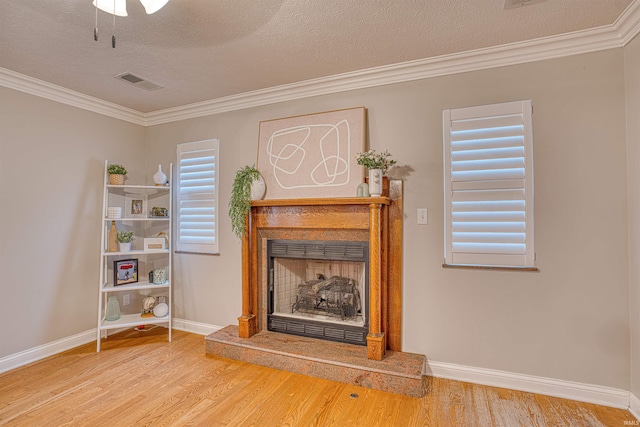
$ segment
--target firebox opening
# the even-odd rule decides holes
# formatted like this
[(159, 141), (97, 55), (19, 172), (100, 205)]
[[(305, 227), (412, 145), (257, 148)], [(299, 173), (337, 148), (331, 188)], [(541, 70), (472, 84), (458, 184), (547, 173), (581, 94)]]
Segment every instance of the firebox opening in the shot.
[(281, 332), (365, 345), (368, 328), (368, 242), (300, 241), (270, 240), (267, 245), (267, 253), (269, 262), (268, 311), (268, 329)]

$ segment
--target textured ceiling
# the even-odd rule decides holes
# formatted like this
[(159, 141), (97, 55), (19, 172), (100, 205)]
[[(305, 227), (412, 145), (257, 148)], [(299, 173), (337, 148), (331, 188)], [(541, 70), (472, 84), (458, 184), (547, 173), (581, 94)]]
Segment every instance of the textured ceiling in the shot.
[[(115, 18), (117, 47), (112, 49), (113, 17), (103, 12), (98, 13), (99, 41), (92, 40), (96, 14), (90, 0), (1, 0), (0, 5), (0, 67), (4, 68), (145, 113), (280, 85), (385, 65), (478, 49), (613, 24), (632, 0), (550, 0), (505, 11), (504, 0), (172, 0), (156, 14), (146, 15), (138, 0), (128, 0), (129, 16)], [(165, 87), (155, 91), (147, 91), (112, 78), (127, 71)]]

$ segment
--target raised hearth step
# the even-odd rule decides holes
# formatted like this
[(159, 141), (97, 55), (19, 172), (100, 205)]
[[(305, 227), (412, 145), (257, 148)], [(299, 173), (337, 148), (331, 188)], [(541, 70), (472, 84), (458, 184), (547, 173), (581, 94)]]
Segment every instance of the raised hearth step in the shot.
[(371, 360), (367, 358), (367, 348), (359, 346), (285, 334), (271, 331), (262, 331), (250, 338), (239, 338), (238, 333), (238, 326), (230, 325), (206, 337), (206, 354), (217, 356), (287, 371), (374, 389), (417, 397), (424, 396), (423, 374), (427, 358), (421, 354), (387, 351), (382, 361)]

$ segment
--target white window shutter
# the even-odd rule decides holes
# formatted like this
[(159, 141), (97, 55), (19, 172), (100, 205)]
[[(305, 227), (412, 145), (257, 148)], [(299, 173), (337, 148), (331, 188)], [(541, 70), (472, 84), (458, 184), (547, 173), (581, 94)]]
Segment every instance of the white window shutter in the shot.
[(448, 110), (443, 111), (445, 202), (445, 264), (462, 265), (517, 267), (534, 267), (533, 214), (533, 176), (532, 111), (531, 100), (492, 105)]
[(219, 140), (214, 139), (190, 143), (178, 144), (177, 151), (178, 169), (177, 167), (176, 204), (177, 220), (175, 245), (177, 251), (186, 252), (214, 254), (219, 252), (218, 241), (218, 188)]

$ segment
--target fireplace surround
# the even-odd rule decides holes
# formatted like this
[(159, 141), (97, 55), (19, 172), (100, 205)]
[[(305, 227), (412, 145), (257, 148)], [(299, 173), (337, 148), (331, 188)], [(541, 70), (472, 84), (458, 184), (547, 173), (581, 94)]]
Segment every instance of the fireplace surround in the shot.
[(248, 338), (260, 331), (269, 329), (269, 268), (268, 245), (270, 241), (287, 241), (366, 242), (368, 249), (368, 296), (362, 303), (366, 306), (366, 342), (368, 359), (382, 360), (386, 350), (401, 351), (402, 285), (402, 180), (390, 180), (385, 193), (379, 197), (356, 198), (286, 199), (253, 201), (251, 211), (247, 218), (247, 233), (242, 239), (242, 313), (238, 320), (238, 335), (243, 338)]

